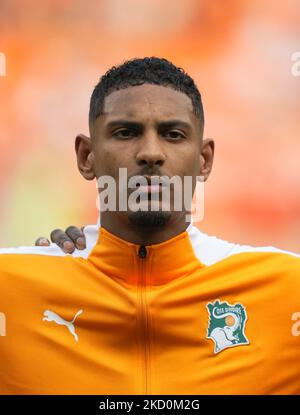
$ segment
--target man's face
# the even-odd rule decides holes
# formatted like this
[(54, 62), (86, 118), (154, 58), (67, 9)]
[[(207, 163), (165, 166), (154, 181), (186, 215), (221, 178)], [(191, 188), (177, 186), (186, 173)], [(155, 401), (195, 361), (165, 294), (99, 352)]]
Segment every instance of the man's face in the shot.
[[(191, 99), (185, 94), (168, 87), (149, 84), (142, 84), (113, 92), (105, 98), (103, 114), (97, 118), (91, 130), (93, 161), (93, 170), (97, 179), (102, 176), (107, 175), (114, 178), (118, 189), (119, 181), (119, 168), (126, 168), (128, 180), (132, 177), (137, 175), (166, 176), (170, 179), (174, 176), (179, 176), (183, 181), (183, 176), (193, 176), (193, 190), (197, 179), (195, 177), (200, 175), (200, 170), (203, 127), (198, 118), (194, 113)], [(160, 207), (159, 212), (117, 212), (126, 215), (131, 221), (146, 225), (155, 219), (156, 223), (164, 224), (172, 215), (181, 214), (183, 212), (162, 211), (162, 202), (158, 200)], [(171, 207), (174, 202), (173, 186), (171, 186)], [(128, 189), (128, 196), (135, 190)], [(147, 190), (147, 200), (150, 195)]]

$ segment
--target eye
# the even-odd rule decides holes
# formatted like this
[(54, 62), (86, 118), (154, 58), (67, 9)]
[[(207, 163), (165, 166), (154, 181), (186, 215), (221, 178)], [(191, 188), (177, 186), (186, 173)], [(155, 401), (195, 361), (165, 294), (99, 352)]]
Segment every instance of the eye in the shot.
[(185, 138), (185, 136), (182, 132), (175, 130), (171, 130), (166, 132), (163, 134), (167, 137), (172, 139), (173, 140), (178, 140), (182, 138)]
[(116, 137), (124, 139), (130, 138), (136, 135), (138, 133), (135, 130), (126, 128), (123, 128), (118, 130), (112, 134), (115, 138)]

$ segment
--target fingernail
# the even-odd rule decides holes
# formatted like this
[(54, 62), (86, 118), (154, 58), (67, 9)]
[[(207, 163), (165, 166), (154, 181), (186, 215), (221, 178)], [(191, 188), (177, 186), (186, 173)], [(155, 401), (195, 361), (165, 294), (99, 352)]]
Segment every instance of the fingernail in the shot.
[(48, 245), (50, 243), (47, 238), (41, 237), (41, 239), (40, 237), (38, 241), (40, 244), (44, 244)]
[(74, 248), (74, 247), (73, 243), (69, 241), (65, 241), (63, 244), (63, 248), (65, 251), (72, 252)]
[(76, 245), (78, 249), (82, 249), (85, 248), (85, 241), (83, 237), (79, 237), (76, 241)]

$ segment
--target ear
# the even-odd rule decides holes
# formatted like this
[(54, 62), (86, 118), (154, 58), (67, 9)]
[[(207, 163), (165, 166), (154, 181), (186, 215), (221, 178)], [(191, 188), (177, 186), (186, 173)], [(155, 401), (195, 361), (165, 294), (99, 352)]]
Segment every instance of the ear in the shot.
[(75, 149), (77, 158), (77, 162), (78, 168), (82, 176), (87, 180), (92, 180), (95, 178), (94, 169), (94, 155), (92, 151), (91, 138), (86, 136), (82, 134), (76, 135), (75, 144)]
[(215, 144), (213, 140), (211, 139), (204, 139), (202, 143), (202, 147), (200, 155), (200, 175), (204, 177), (204, 181), (206, 181), (211, 171), (213, 163), (214, 153)]

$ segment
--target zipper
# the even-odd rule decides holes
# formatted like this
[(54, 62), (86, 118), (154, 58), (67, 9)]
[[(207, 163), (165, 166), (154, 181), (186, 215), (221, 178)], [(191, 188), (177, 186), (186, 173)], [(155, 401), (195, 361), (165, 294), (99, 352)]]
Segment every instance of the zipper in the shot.
[(147, 249), (144, 245), (141, 245), (138, 252), (139, 262), (140, 277), (139, 292), (140, 308), (141, 326), (142, 348), (143, 360), (142, 364), (143, 368), (142, 373), (142, 394), (147, 395), (149, 392), (149, 379), (150, 375), (149, 366), (150, 362), (149, 349), (149, 323), (147, 307), (146, 294), (146, 275), (145, 271), (147, 254), (148, 254)]

